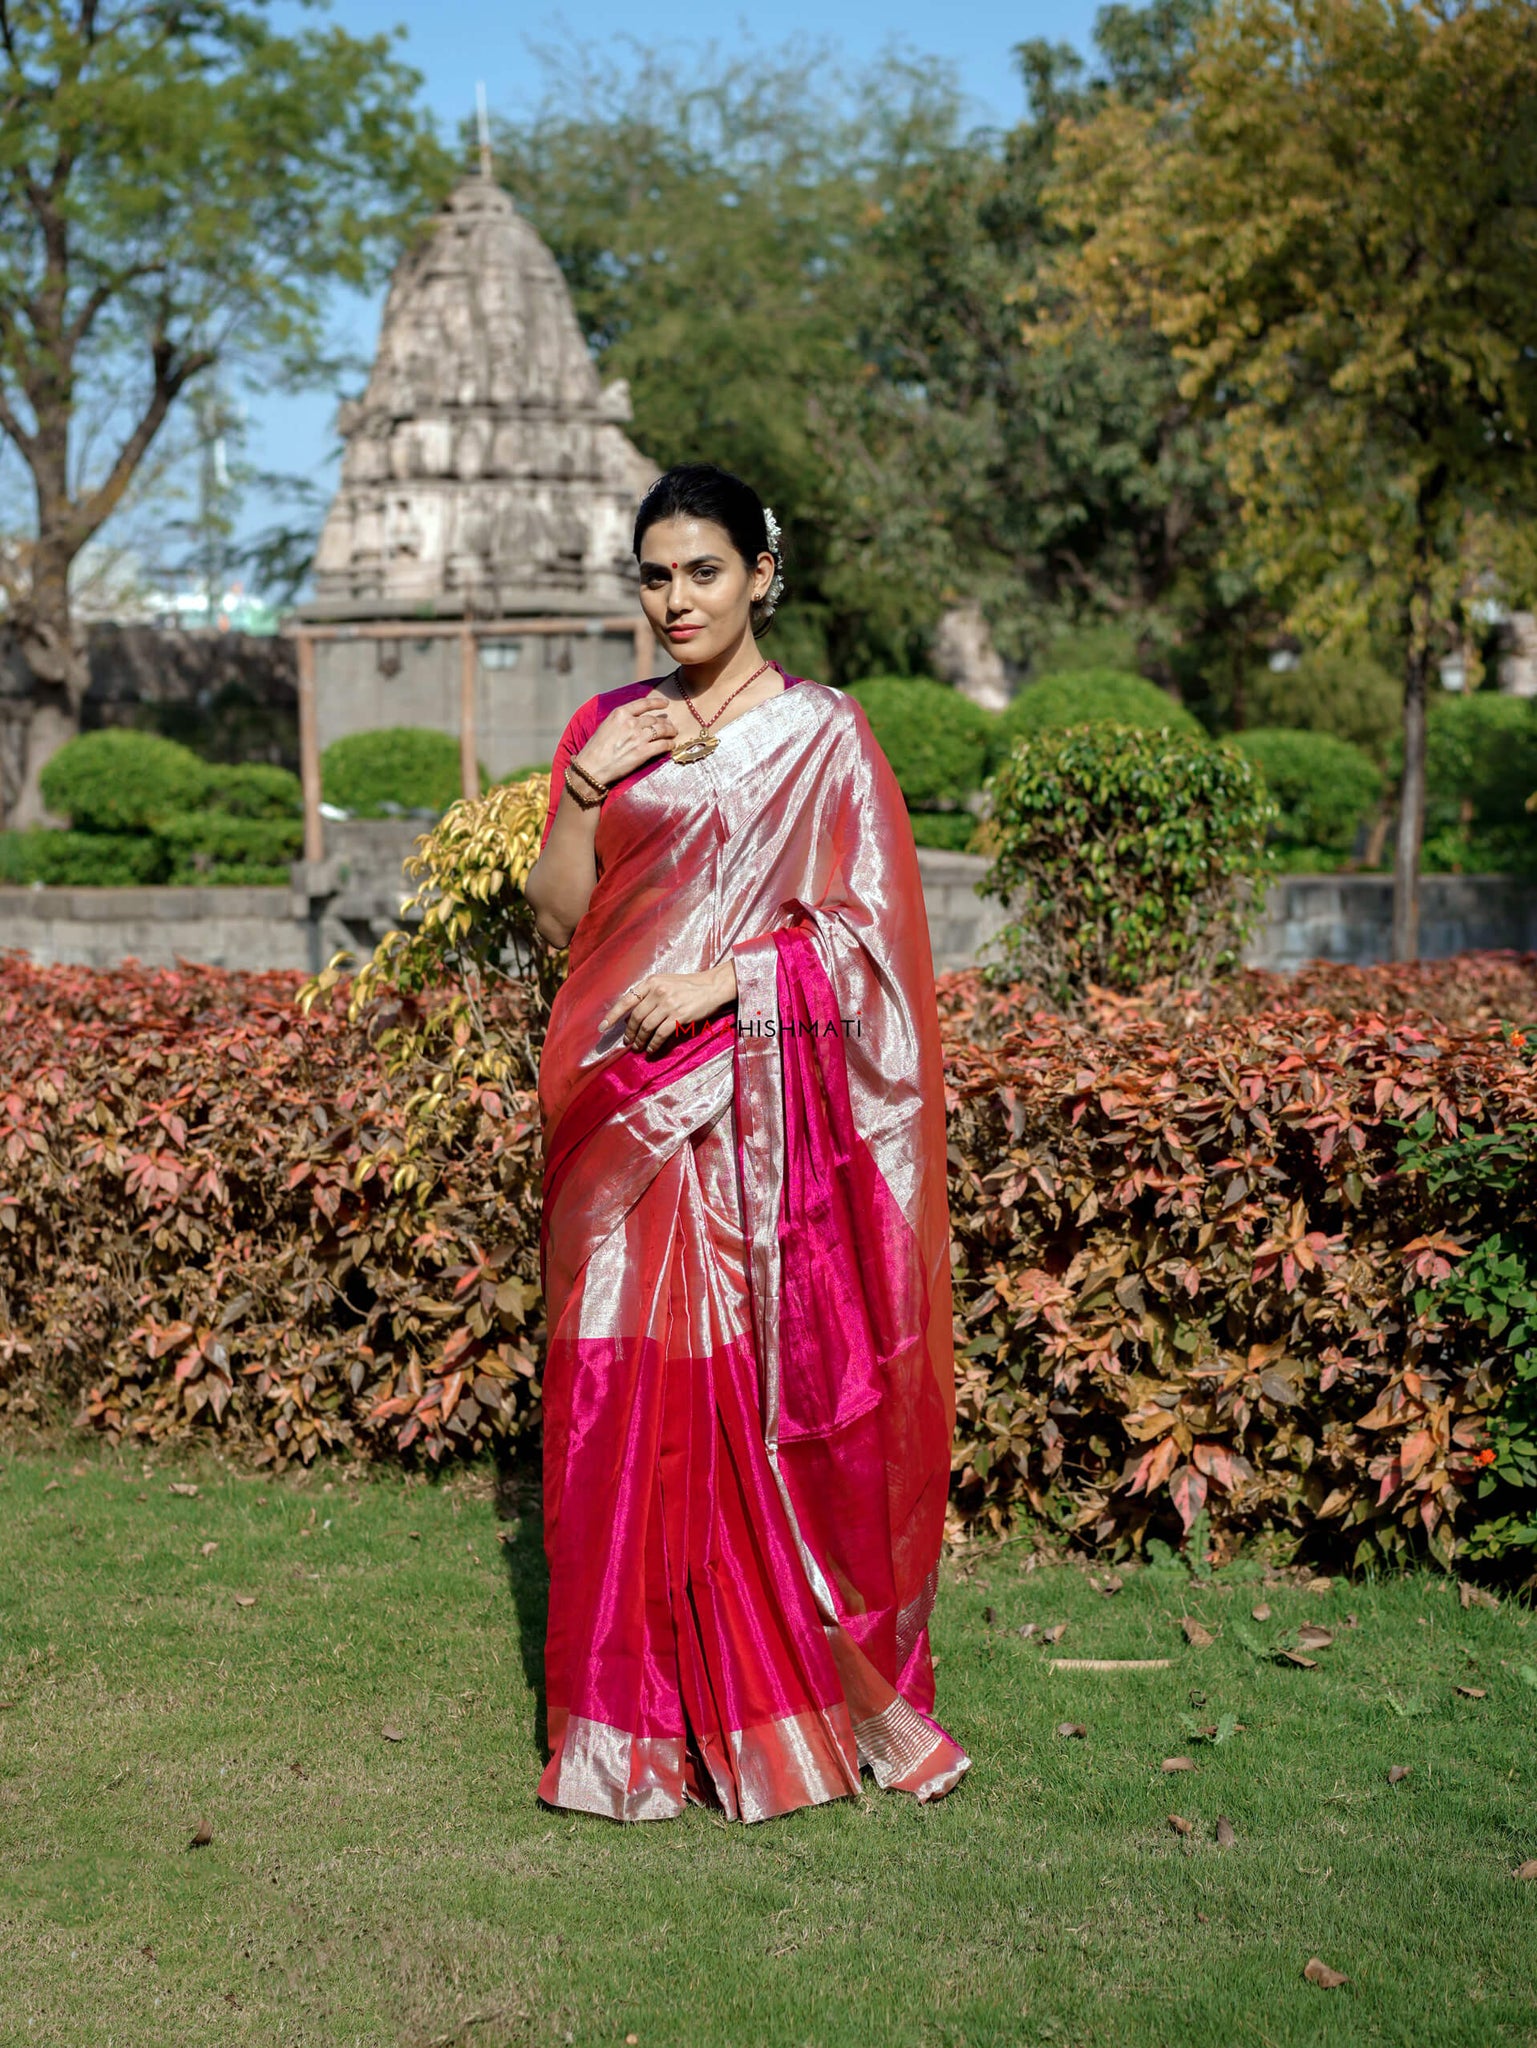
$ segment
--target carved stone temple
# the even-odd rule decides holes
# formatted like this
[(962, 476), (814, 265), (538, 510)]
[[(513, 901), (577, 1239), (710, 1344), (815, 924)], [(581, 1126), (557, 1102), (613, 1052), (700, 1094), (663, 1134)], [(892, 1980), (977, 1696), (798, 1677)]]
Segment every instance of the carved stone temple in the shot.
[(654, 666), (639, 607), (630, 540), (637, 499), (656, 472), (622, 431), (631, 409), (624, 384), (601, 386), (553, 255), (485, 169), (459, 184), (417, 248), (401, 261), (390, 286), (376, 359), (363, 397), (343, 404), (337, 422), (346, 447), (340, 484), (318, 543), (312, 599), (295, 622), (313, 646), (316, 737), (321, 748), (341, 735), (393, 725), (425, 725), (458, 734), (468, 713), (480, 762), (494, 776), (550, 758), (565, 722), (583, 700)]

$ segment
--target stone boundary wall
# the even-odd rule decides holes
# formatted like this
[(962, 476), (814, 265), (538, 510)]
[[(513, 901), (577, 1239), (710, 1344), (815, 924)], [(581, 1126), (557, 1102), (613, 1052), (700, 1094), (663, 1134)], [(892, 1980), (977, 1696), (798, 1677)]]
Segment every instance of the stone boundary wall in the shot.
[[(290, 888), (0, 888), (0, 949), (20, 948), (39, 962), (109, 967), (131, 957), (152, 966), (173, 965), (177, 959), (250, 970), (284, 968), (313, 971), (341, 949), (364, 955), (394, 921), (407, 886), (399, 866), (423, 827), (413, 822), (357, 822), (330, 828), (332, 850), (321, 864), (296, 864)], [(1270, 888), (1265, 917), (1246, 956), (1252, 965), (1290, 971), (1313, 958), (1367, 965), (1390, 956), (1391, 880), (1380, 875), (1282, 876)], [(1500, 877), (1426, 876), (1421, 883), (1421, 956), (1433, 959), (1472, 949), (1537, 950), (1537, 884)], [(974, 894), (986, 862), (974, 856), (920, 848), (919, 859), (936, 968), (971, 965), (1004, 920), (999, 906)]]

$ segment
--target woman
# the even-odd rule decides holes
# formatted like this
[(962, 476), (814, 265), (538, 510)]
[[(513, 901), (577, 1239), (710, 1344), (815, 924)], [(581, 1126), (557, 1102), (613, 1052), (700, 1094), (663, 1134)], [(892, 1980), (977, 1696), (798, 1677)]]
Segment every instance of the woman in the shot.
[(928, 1630), (946, 1502), (953, 1396), (942, 1079), (926, 922), (910, 828), (891, 772), (852, 699), (785, 674), (756, 645), (782, 587), (776, 533), (750, 487), (706, 465), (666, 473), (643, 500), (634, 532), (644, 612), (679, 665), (672, 676), (603, 693), (575, 714), (558, 748), (542, 852), (524, 884), (545, 940), (572, 952), (550, 1019), (539, 1081), (545, 1140), (544, 1266), (550, 1337), (544, 1381), (545, 1537), (551, 1576), (546, 1672), (551, 1757), (538, 1789), (548, 1803), (633, 1820), (675, 1816), (689, 1798), (749, 1821), (856, 1792), (864, 1764), (880, 1783), (928, 1800), (952, 1789), (969, 1760), (934, 1721)]

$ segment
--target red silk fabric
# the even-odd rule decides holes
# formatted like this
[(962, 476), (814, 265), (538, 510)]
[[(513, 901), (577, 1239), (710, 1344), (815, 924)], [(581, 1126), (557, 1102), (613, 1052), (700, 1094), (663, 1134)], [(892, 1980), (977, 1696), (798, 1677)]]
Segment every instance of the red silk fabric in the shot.
[[(609, 796), (598, 826), (598, 884), (572, 943), (572, 970), (552, 1013), (540, 1078), (546, 1149), (544, 1255), (550, 1336), (544, 1381), (545, 1533), (552, 1582), (546, 1668), (551, 1756), (539, 1789), (548, 1802), (628, 1819), (668, 1817), (694, 1798), (750, 1820), (857, 1791), (861, 1770), (924, 1799), (951, 1789), (968, 1760), (935, 1721), (927, 1628), (942, 1530), (953, 1406), (941, 1076), (926, 928), (910, 832), (888, 767), (850, 700), (806, 683), (729, 722), (707, 763), (662, 763)], [(653, 1055), (631, 1053), (601, 1018), (645, 972), (699, 972), (729, 953), (737, 966), (738, 1006)], [(580, 746), (595, 722), (589, 706), (568, 734)]]

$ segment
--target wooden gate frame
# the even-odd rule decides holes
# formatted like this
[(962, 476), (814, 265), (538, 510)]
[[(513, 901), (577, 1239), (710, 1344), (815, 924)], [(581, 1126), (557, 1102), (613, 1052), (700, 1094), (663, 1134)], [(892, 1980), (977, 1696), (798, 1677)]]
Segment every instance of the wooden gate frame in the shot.
[(455, 620), (365, 621), (328, 624), (297, 621), (283, 629), (296, 644), (300, 764), (304, 817), (304, 861), (318, 863), (325, 858), (315, 678), (316, 641), (372, 641), (451, 637), (460, 642), (459, 740), (462, 794), (468, 799), (480, 795), (476, 712), (478, 641), (536, 635), (566, 635), (578, 639), (595, 630), (605, 637), (624, 635), (634, 642), (634, 680), (645, 680), (655, 671), (656, 651), (652, 630), (644, 618), (606, 616), (595, 619), (578, 616), (490, 620), (470, 617)]

